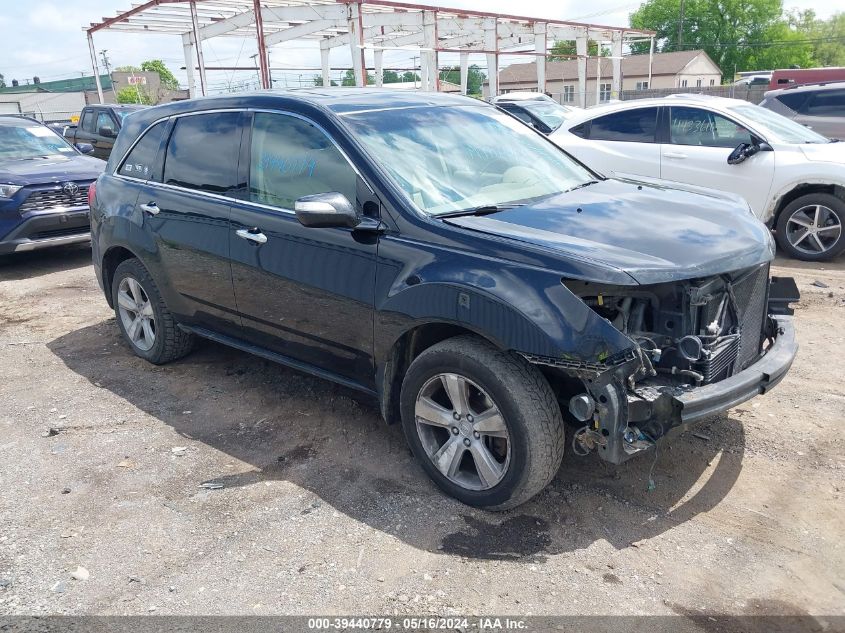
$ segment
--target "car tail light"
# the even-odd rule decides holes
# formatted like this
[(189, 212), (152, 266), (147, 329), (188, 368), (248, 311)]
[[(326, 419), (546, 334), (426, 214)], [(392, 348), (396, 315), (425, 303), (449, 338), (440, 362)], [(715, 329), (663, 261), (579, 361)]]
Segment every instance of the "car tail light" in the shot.
[(96, 182), (92, 182), (89, 186), (88, 191), (88, 204), (89, 208), (93, 208), (93, 203), (95, 199), (96, 187)]

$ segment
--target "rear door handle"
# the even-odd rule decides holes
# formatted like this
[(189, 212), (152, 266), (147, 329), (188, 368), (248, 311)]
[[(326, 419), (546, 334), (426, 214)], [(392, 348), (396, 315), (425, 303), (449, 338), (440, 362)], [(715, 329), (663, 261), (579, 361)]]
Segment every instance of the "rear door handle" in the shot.
[(143, 211), (152, 215), (157, 215), (160, 211), (155, 202), (153, 201), (146, 204), (141, 204), (140, 207)]
[(685, 159), (688, 157), (686, 154), (673, 152), (665, 152), (663, 155), (664, 157), (678, 159)]
[(252, 229), (240, 229), (235, 232), (237, 236), (257, 244), (262, 244), (266, 243), (268, 239), (266, 235), (261, 232), (257, 227)]

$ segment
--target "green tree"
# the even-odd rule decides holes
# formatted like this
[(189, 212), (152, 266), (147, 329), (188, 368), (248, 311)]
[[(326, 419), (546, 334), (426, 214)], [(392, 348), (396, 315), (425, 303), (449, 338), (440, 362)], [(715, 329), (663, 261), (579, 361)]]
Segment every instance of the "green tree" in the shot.
[[(781, 0), (652, 0), (646, 0), (630, 17), (630, 25), (634, 28), (655, 30), (660, 52), (695, 49), (704, 49), (728, 77), (736, 70), (756, 70), (755, 64), (773, 61), (790, 65), (790, 55), (800, 60), (806, 60), (806, 50), (795, 35), (798, 31), (784, 19)], [(784, 50), (768, 58), (760, 51), (767, 48)], [(648, 42), (638, 45), (635, 52), (647, 52)], [(685, 3), (681, 22), (681, 2)]]
[[(556, 40), (552, 47), (550, 56), (548, 58), (549, 61), (563, 61), (574, 57), (578, 54), (575, 40)], [(588, 44), (587, 56), (596, 57), (598, 53), (598, 42), (589, 39)], [(610, 48), (606, 46), (602, 46), (602, 55), (606, 56), (610, 55)]]
[[(355, 86), (356, 84), (354, 72), (352, 69), (348, 69), (345, 73), (342, 79), (341, 86)], [(367, 85), (375, 85), (375, 79), (373, 75), (369, 73), (366, 74), (367, 80)]]
[(112, 69), (116, 72), (120, 72), (137, 73), (141, 72), (141, 68), (137, 66), (131, 65), (122, 65), (124, 66), (119, 66)]
[(179, 86), (178, 82), (172, 73), (161, 60), (153, 59), (141, 63), (141, 70), (147, 72), (155, 72), (159, 75), (162, 87), (168, 90), (177, 90)]
[(827, 20), (816, 19), (813, 11), (810, 10), (791, 16), (799, 21), (798, 29), (807, 33), (810, 39), (812, 39), (813, 53), (816, 63), (820, 66), (845, 66), (845, 13), (839, 12), (834, 14)]
[(118, 103), (125, 104), (138, 104), (151, 105), (155, 102), (145, 89), (139, 85), (132, 85), (128, 86), (125, 86), (119, 89), (116, 94), (116, 99)]
[[(480, 70), (479, 65), (473, 64), (468, 67), (467, 74), (467, 94), (474, 95), (480, 95), (482, 92), (482, 86), (487, 76)], [(440, 70), (440, 77), (441, 81), (446, 81), (460, 86), (460, 67), (456, 66)]]
[(0, 73), (0, 88), (5, 88), (6, 86), (5, 80), (3, 75), (4, 74)]
[[(313, 85), (317, 87), (323, 87), (323, 80), (322, 75), (313, 75)], [(338, 83), (335, 81), (330, 79), (330, 86), (338, 86)]]

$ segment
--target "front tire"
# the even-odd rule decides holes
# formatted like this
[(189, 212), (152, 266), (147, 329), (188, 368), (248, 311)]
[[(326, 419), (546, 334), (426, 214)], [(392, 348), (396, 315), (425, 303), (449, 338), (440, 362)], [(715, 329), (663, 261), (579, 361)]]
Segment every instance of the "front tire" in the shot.
[(823, 193), (811, 193), (798, 198), (785, 207), (779, 216), (776, 228), (778, 245), (793, 258), (808, 261), (822, 261), (835, 257), (845, 250), (845, 202), (834, 195)]
[(564, 423), (553, 391), (540, 371), (515, 354), (504, 352), (475, 337), (463, 336), (441, 342), (426, 350), (413, 361), (403, 381), (400, 404), (404, 431), (412, 451), (432, 480), (445, 492), (466, 504), (491, 510), (505, 510), (526, 502), (546, 486), (559, 469), (564, 450)]
[(115, 270), (112, 285), (112, 300), (119, 328), (125, 340), (135, 354), (154, 364), (164, 364), (185, 356), (191, 351), (194, 339), (191, 334), (180, 329), (161, 296), (155, 283), (147, 270), (137, 258), (122, 261)]

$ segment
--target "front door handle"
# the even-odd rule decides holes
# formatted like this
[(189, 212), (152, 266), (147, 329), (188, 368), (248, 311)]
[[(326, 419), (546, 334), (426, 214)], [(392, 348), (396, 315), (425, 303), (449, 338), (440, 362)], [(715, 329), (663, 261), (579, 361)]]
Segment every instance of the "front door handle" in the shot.
[(140, 207), (143, 211), (152, 215), (157, 215), (160, 211), (155, 202), (153, 201), (146, 204), (141, 204)]
[(664, 157), (678, 159), (685, 159), (688, 157), (686, 154), (673, 152), (665, 152), (663, 155)]
[(257, 228), (251, 229), (240, 229), (236, 231), (236, 235), (242, 238), (253, 242), (257, 244), (263, 244), (267, 242), (268, 237)]

